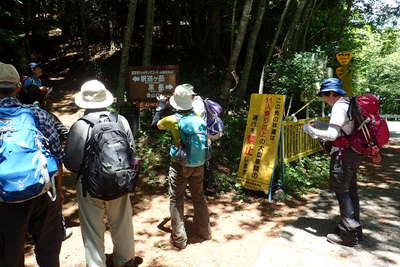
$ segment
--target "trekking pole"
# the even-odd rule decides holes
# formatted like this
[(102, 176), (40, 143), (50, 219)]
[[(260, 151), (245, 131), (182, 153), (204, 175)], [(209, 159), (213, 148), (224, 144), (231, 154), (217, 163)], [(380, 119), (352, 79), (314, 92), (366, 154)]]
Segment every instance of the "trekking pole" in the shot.
[(319, 98), (317, 97), (315, 97), (312, 99), (302, 107), (294, 113), (289, 116), (292, 117), (293, 117), (293, 121), (297, 122), (295, 121), (297, 121), (296, 114), (297, 114), (307, 107), (313, 102), (317, 99)]

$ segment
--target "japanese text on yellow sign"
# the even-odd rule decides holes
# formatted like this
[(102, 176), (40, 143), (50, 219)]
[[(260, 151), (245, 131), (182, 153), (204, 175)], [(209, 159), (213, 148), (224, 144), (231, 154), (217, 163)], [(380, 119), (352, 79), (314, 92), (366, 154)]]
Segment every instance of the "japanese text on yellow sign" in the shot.
[(247, 123), (238, 175), (238, 183), (242, 184), (245, 188), (258, 191), (268, 192), (274, 169), (277, 157), (277, 153), (284, 107), (285, 95), (252, 94), (250, 108), (248, 115)]

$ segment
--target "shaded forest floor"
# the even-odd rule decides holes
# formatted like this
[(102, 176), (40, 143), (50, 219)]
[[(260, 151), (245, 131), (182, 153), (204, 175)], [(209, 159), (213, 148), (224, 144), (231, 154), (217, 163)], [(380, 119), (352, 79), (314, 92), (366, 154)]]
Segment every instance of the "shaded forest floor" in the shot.
[[(362, 201), (362, 219), (366, 227), (366, 242), (360, 249), (349, 249), (328, 244), (324, 237), (333, 227), (333, 221), (338, 214), (332, 194), (323, 191), (305, 196), (303, 201), (291, 199), (283, 203), (270, 203), (262, 198), (254, 198), (251, 203), (235, 202), (232, 193), (208, 198), (213, 234), (213, 240), (202, 242), (190, 237), (190, 227), (193, 211), (189, 198), (186, 205), (187, 225), (189, 232), (189, 245), (184, 251), (177, 251), (168, 242), (170, 233), (169, 210), (169, 200), (164, 187), (150, 187), (145, 184), (139, 188), (132, 200), (134, 211), (133, 221), (135, 230), (135, 239), (136, 255), (142, 257), (144, 261), (141, 266), (157, 267), (224, 266), (321, 266), (387, 266), (400, 264), (399, 256), (400, 188), (400, 165), (398, 161), (400, 154), (400, 144), (393, 143), (385, 152), (385, 161), (383, 166), (364, 164), (361, 170), (364, 177), (360, 182), (360, 197)], [(76, 181), (73, 173), (65, 172), (66, 200), (63, 210), (68, 226), (74, 234), (63, 243), (60, 259), (62, 267), (84, 266), (84, 250), (80, 232), (75, 186)], [(77, 120), (83, 112), (74, 105), (73, 95), (88, 77), (71, 79), (71, 72), (78, 73), (80, 69), (66, 70), (64, 75), (62, 71), (54, 70), (49, 82), (54, 86), (56, 92), (49, 101), (52, 110), (68, 127)], [(36, 266), (32, 249), (29, 245), (26, 250), (26, 266)], [(106, 234), (106, 253), (112, 253), (112, 244), (109, 234)], [(367, 258), (372, 264), (363, 265)], [(166, 169), (161, 178), (165, 179)]]

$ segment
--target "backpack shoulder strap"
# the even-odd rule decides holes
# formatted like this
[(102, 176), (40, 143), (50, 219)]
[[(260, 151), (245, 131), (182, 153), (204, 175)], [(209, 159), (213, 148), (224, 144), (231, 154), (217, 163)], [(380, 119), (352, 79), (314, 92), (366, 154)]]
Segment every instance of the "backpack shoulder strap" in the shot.
[(111, 122), (119, 123), (118, 122), (118, 113), (116, 112), (110, 112), (108, 116)]
[(94, 117), (90, 118), (89, 116), (85, 116), (79, 119), (80, 120), (84, 121), (90, 125), (90, 127), (93, 127), (97, 122), (98, 124), (98, 120), (93, 118)]

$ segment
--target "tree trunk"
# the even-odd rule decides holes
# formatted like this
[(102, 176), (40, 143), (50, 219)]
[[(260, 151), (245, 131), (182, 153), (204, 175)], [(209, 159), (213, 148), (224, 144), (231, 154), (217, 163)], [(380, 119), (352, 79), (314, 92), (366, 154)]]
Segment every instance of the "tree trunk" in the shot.
[(142, 62), (143, 66), (149, 66), (151, 65), (152, 45), (153, 32), (154, 24), (154, 8), (155, 0), (147, 0), (146, 19), (145, 31), (144, 38), (144, 49)]
[(231, 36), (230, 49), (230, 53), (232, 54), (234, 43), (235, 32), (236, 14), (237, 0), (234, 0), (233, 4), (232, 13), (231, 30)]
[(221, 36), (221, 27), (222, 7), (224, 4), (224, 2), (220, 0), (214, 1), (207, 4), (208, 16), (207, 14), (208, 20), (207, 18), (206, 32), (202, 41), (201, 47), (206, 51), (205, 56), (210, 58), (210, 60), (216, 62), (220, 61), (221, 51), (220, 52)]
[(118, 100), (119, 104), (125, 101), (125, 91), (126, 83), (127, 69), (129, 61), (129, 55), (130, 47), (132, 36), (134, 25), (137, 4), (137, 0), (129, 0), (128, 14), (127, 18), (127, 22), (125, 28), (124, 37), (121, 55), (120, 71), (119, 75), (117, 91), (116, 95)]
[(240, 81), (238, 91), (238, 95), (244, 96), (246, 93), (250, 72), (252, 66), (254, 51), (256, 44), (259, 32), (262, 24), (266, 6), (266, 0), (259, 0), (259, 4), (257, 7), (257, 13), (248, 41), (247, 50), (245, 58), (245, 61)]
[(282, 28), (285, 18), (290, 6), (291, 2), (291, 0), (287, 0), (286, 3), (285, 7), (281, 15), (280, 21), (278, 25), (277, 29), (275, 33), (274, 38), (268, 50), (267, 56), (262, 70), (262, 73), (260, 81), (259, 89), (259, 93), (262, 94), (263, 93), (264, 81), (265, 73), (265, 69), (270, 63), (270, 61), (272, 57), (273, 52), (277, 43), (282, 30)]
[(246, 0), (244, 4), (242, 15), (237, 36), (235, 40), (233, 51), (232, 51), (228, 66), (224, 84), (223, 87), (223, 93), (225, 98), (229, 92), (229, 89), (231, 85), (231, 72), (235, 71), (237, 63), (243, 44), (244, 39), (247, 31), (247, 27), (250, 17), (252, 6), (253, 0)]
[(32, 55), (31, 44), (31, 37), (33, 21), (32, 19), (33, 17), (32, 6), (32, 2), (30, 1), (26, 1), (23, 6), (25, 7), (26, 11), (25, 24), (24, 22), (25, 28), (25, 38), (24, 36), (25, 41), (25, 45), (28, 62), (32, 60), (31, 55)]
[(343, 22), (341, 27), (341, 31), (339, 37), (338, 37), (340, 41), (344, 36), (344, 32), (347, 25), (348, 25), (351, 14), (351, 9), (353, 5), (354, 1), (355, 0), (346, 0), (347, 8), (346, 16), (343, 18)]
[(316, 5), (318, 1), (319, 0), (314, 0), (310, 3), (311, 7), (311, 11), (310, 9), (309, 14), (306, 18), (305, 26), (304, 30), (302, 44), (300, 49), (304, 51), (306, 48), (307, 37), (309, 30), (309, 26), (310, 28), (311, 21), (314, 15), (314, 11), (316, 10)]
[(90, 60), (89, 49), (87, 33), (87, 23), (86, 25), (87, 9), (86, 0), (78, 0), (78, 4), (80, 8), (80, 15), (81, 25), (82, 29), (81, 30), (82, 46), (84, 59), (84, 63), (86, 67), (87, 67)]
[(114, 17), (115, 17), (115, 13), (114, 9), (110, 3), (110, 7), (108, 19), (109, 38), (109, 50), (110, 52), (114, 52), (116, 49), (116, 42), (115, 31), (116, 27)]
[[(25, 38), (19, 38), (15, 45), (14, 51), (15, 50), (16, 59), (15, 63), (11, 62), (12, 64), (16, 65), (16, 68), (24, 68), (27, 64), (26, 50), (24, 44)], [(13, 12), (13, 16), (11, 18), (11, 22), (13, 26), (15, 26), (14, 30), (19, 33), (24, 33), (25, 30), (22, 21), (23, 21), (22, 16), (22, 12), (21, 12), (23, 5), (16, 1), (12, 3), (13, 5), (13, 9), (12, 7)]]
[(297, 8), (293, 19), (285, 38), (282, 48), (283, 53), (294, 50), (293, 48), (297, 45), (294, 42), (295, 37), (296, 33), (299, 29), (301, 24), (300, 22), (302, 18), (303, 12), (308, 0), (298, 0), (300, 1)]

